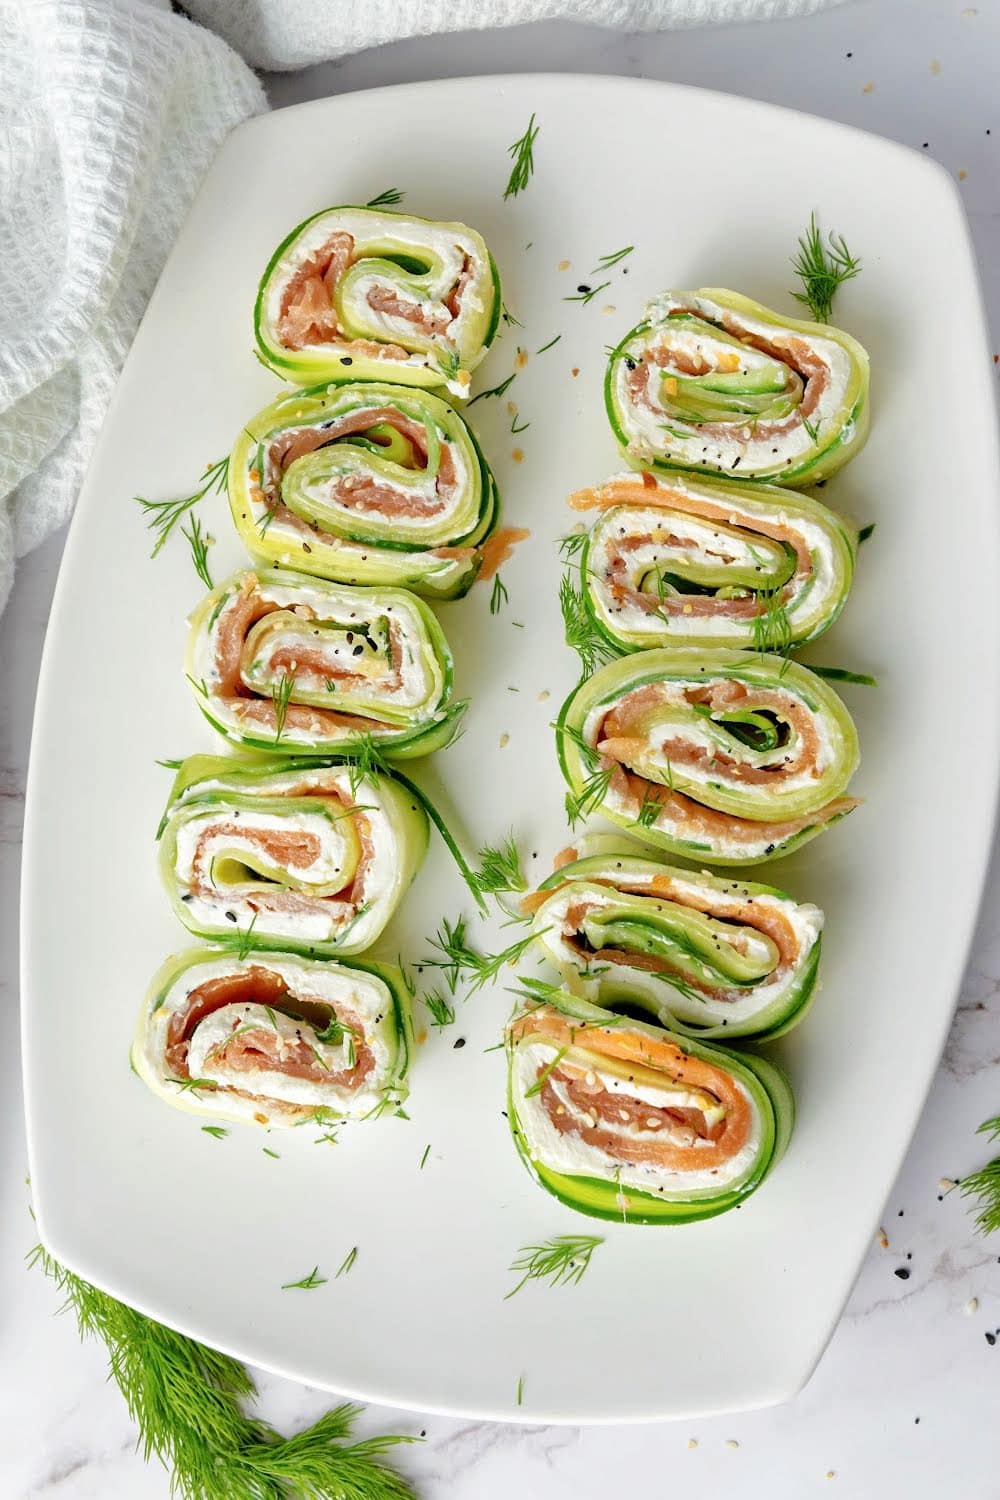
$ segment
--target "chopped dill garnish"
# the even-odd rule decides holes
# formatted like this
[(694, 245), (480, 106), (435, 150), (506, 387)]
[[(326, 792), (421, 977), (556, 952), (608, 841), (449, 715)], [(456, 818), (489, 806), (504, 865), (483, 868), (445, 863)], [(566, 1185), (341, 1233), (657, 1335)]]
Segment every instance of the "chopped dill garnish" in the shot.
[(519, 1407), (523, 1404), (524, 1384), (524, 1376), (522, 1375), (518, 1377), (516, 1396), (516, 1403)]
[(630, 245), (600, 257), (591, 274), (595, 274), (608, 270), (628, 257), (634, 251), (634, 246)]
[(421, 1158), (419, 1170), (423, 1170), (431, 1150), (431, 1144), (428, 1143)]
[(619, 654), (601, 633), (588, 608), (583, 592), (572, 573), (567, 570), (563, 575), (559, 589), (559, 602), (563, 618), (565, 642), (579, 657), (582, 680), (591, 677), (599, 666), (615, 658)]
[(361, 784), (374, 774), (391, 775), (391, 769), (381, 752), (370, 731), (365, 731), (358, 737), (356, 746), (351, 751), (352, 759), (348, 766), (348, 778), (351, 796), (356, 797)]
[(178, 771), (184, 763), (183, 759), (157, 759), (154, 764), (173, 771)]
[(818, 423), (815, 425), (808, 420), (805, 416), (801, 416), (802, 424), (814, 444), (818, 441)]
[(502, 397), (516, 377), (518, 371), (514, 371), (504, 380), (494, 387), (481, 391), (468, 402), (469, 407), (480, 400), (495, 397)]
[(558, 333), (555, 337), (539, 348), (536, 352), (536, 357), (552, 348), (557, 343), (561, 340), (562, 335)]
[[(236, 951), (239, 961), (244, 961), (253, 946), (253, 934), (259, 913), (255, 910), (253, 916), (247, 928), (239, 932)], [(272, 1023), (275, 1025), (272, 1012)]]
[(651, 783), (646, 783), (642, 801), (636, 815), (636, 822), (640, 827), (649, 828), (654, 825), (661, 810), (661, 800), (656, 796)]
[(208, 1134), (217, 1139), (225, 1139), (228, 1135), (228, 1130), (222, 1126), (209, 1124), (201, 1127), (202, 1132)]
[(262, 1149), (262, 1153), (274, 1159), (280, 1159), (280, 1154), (272, 1149), (265, 1146)]
[(513, 314), (509, 310), (504, 301), (501, 308), (501, 318), (506, 326), (512, 326), (524, 327), (523, 323)]
[(473, 992), (495, 978), (505, 965), (514, 963), (524, 955), (537, 934), (531, 933), (491, 956), (483, 954), (469, 947), (465, 918), (460, 916), (454, 924), (445, 919), (429, 944), (443, 956), (422, 959), (424, 964), (441, 970), (450, 993), (454, 995), (460, 978), (467, 979)]
[(587, 304), (602, 291), (606, 289), (611, 284), (609, 280), (604, 282), (592, 288), (588, 287), (585, 291), (580, 291), (575, 294), (566, 296), (561, 300), (568, 301), (575, 301)]
[(532, 425), (530, 421), (519, 424), (519, 413), (516, 408), (511, 414), (511, 424), (510, 431), (512, 435), (517, 435), (526, 430)]
[(859, 544), (863, 544), (872, 536), (876, 529), (877, 523), (871, 522), (860, 528), (858, 535), (858, 540)]
[(479, 870), (474, 874), (478, 887), (485, 894), (494, 894), (513, 891), (523, 891), (527, 889), (527, 881), (522, 871), (520, 856), (512, 830), (499, 846), (483, 845), (478, 852)]
[(874, 687), (878, 686), (877, 679), (872, 675), (854, 672), (846, 669), (830, 666), (809, 665), (809, 670), (819, 677), (841, 682)]
[(754, 648), (757, 652), (782, 654), (788, 650), (792, 639), (792, 627), (784, 601), (782, 587), (759, 592), (755, 597), (763, 608), (753, 617), (752, 624)]
[(200, 522), (197, 516), (192, 513), (190, 530), (181, 526), (181, 533), (188, 540), (191, 551), (193, 565), (198, 576), (208, 589), (212, 589), (214, 585), (208, 565), (207, 552), (207, 540), (202, 532)]
[(513, 166), (503, 195), (504, 200), (516, 196), (525, 189), (534, 171), (533, 147), (540, 129), (535, 123), (535, 114), (532, 113), (528, 126), (524, 134), (508, 148), (508, 155), (513, 159)]
[(454, 381), (461, 368), (461, 357), (457, 350), (451, 349), (439, 349), (438, 354), (438, 368), (446, 382)]
[(369, 208), (391, 206), (401, 203), (405, 194), (397, 188), (391, 187), (386, 189), (368, 201), (365, 206)]
[(436, 991), (431, 991), (420, 996), (420, 1000), (430, 1013), (432, 1025), (440, 1029), (454, 1023), (456, 1016), (455, 1010), (447, 998)]
[(489, 605), (490, 614), (496, 616), (509, 600), (509, 593), (498, 572), (494, 578)]
[(820, 233), (814, 211), (808, 229), (798, 240), (799, 250), (791, 263), (803, 286), (803, 291), (792, 291), (792, 297), (809, 308), (816, 322), (825, 323), (829, 321), (836, 292), (842, 283), (857, 276), (861, 268), (861, 261), (850, 253), (843, 237), (830, 234), (825, 246)]
[(295, 684), (295, 675), (283, 672), (279, 681), (272, 685), (272, 700), (275, 717), (275, 730), (274, 743), (279, 744), (283, 732), (290, 700)]
[(588, 532), (584, 529), (566, 534), (559, 539), (559, 545), (560, 555), (564, 560), (568, 561), (577, 556), (582, 550), (588, 538)]
[(605, 1241), (603, 1237), (588, 1235), (559, 1235), (539, 1244), (522, 1247), (509, 1269), (523, 1273), (520, 1280), (506, 1295), (505, 1300), (513, 1296), (530, 1280), (545, 1280), (550, 1286), (578, 1284), (588, 1268), (594, 1250)]
[(341, 1265), (335, 1273), (335, 1279), (349, 1273), (353, 1266), (358, 1256), (358, 1247), (356, 1246), (349, 1251)]
[(609, 789), (613, 767), (607, 767), (593, 772), (582, 784), (578, 792), (567, 791), (565, 798), (565, 810), (571, 827), (574, 827), (579, 820), (600, 807), (605, 800)]
[(319, 1275), (317, 1265), (309, 1273), (299, 1280), (282, 1285), (281, 1289), (301, 1289), (310, 1290), (326, 1283), (328, 1279)]
[(155, 534), (157, 539), (150, 556), (155, 557), (167, 540), (173, 529), (190, 510), (211, 492), (224, 490), (228, 480), (229, 455), (207, 468), (204, 485), (191, 495), (177, 499), (161, 501), (151, 501), (139, 496), (134, 497), (147, 520), (147, 525)]

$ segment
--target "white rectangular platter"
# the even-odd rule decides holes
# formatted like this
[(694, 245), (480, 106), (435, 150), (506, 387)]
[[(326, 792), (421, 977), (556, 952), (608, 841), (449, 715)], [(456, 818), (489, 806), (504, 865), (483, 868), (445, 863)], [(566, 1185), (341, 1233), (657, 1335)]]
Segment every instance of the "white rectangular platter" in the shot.
[[(348, 95), (286, 110), (241, 126), (221, 150), (166, 267), (124, 371), (72, 525), (48, 634), (34, 726), (23, 886), (23, 1013), (32, 1179), (41, 1235), (53, 1253), (80, 1274), (159, 1319), (250, 1360), (323, 1387), (400, 1406), (531, 1422), (653, 1419), (762, 1405), (788, 1398), (806, 1381), (836, 1322), (917, 1118), (947, 1027), (975, 914), (991, 832), (998, 751), (998, 464), (981, 303), (962, 210), (944, 171), (893, 143), (757, 103), (672, 86), (593, 77), (529, 76), (451, 81)], [(864, 762), (852, 789), (867, 800), (848, 821), (764, 875), (828, 912), (822, 992), (803, 1026), (775, 1050), (795, 1083), (799, 1121), (787, 1158), (739, 1213), (680, 1228), (592, 1224), (548, 1197), (525, 1174), (507, 1134), (499, 1034), (511, 1002), (503, 983), (462, 1003), (457, 1026), (428, 1037), (411, 1072), (410, 1121), (387, 1117), (318, 1145), (309, 1131), (204, 1135), (195, 1119), (164, 1107), (128, 1070), (135, 1011), (160, 960), (187, 945), (157, 880), (153, 834), (170, 778), (154, 761), (214, 747), (182, 675), (185, 617), (202, 592), (179, 536), (155, 560), (133, 495), (182, 495), (278, 386), (252, 355), (251, 313), (258, 278), (274, 246), (297, 221), (329, 204), (365, 201), (394, 184), (415, 214), (473, 224), (494, 250), (516, 318), (474, 378), (479, 391), (508, 375), (520, 344), (530, 355), (512, 391), (527, 429), (514, 436), (504, 398), (470, 410), (498, 476), (508, 522), (533, 532), (502, 571), (510, 605), (492, 618), (487, 586), (439, 612), (456, 654), (458, 692), (471, 698), (466, 737), (430, 762), (423, 781), (451, 807), (471, 849), (514, 828), (534, 879), (568, 838), (550, 721), (576, 675), (561, 637), (557, 538), (573, 523), (564, 496), (621, 468), (601, 404), (605, 354), (661, 287), (729, 286), (792, 314), (790, 256), (813, 208), (846, 237), (865, 268), (838, 296), (837, 318), (872, 354), (874, 427), (866, 451), (822, 492), (829, 505), (876, 524), (845, 614), (811, 659), (876, 673), (880, 687), (843, 689), (859, 725)], [(407, 897), (382, 949), (416, 964), (442, 916), (473, 908), (439, 846)], [(591, 1227), (606, 1238), (579, 1287), (529, 1286), (505, 1302), (519, 1246)], [(504, 202), (507, 149), (537, 115), (536, 173), (523, 195)], [(222, 500), (204, 506), (216, 580), (244, 562)], [(636, 246), (592, 302), (567, 301), (605, 253)], [(329, 1281), (310, 1293), (280, 1290), (316, 1264)], [(488, 950), (511, 940), (497, 925), (474, 933)], [(350, 1276), (333, 1274), (356, 1245)]]

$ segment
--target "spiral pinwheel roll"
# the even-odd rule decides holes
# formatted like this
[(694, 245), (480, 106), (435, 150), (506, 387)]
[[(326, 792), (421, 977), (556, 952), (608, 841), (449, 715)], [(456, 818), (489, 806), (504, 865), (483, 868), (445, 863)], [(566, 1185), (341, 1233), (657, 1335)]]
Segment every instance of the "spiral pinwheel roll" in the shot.
[(581, 577), (588, 610), (602, 635), (619, 650), (629, 651), (658, 646), (726, 647), (783, 650), (818, 637), (835, 621), (853, 582), (857, 532), (817, 501), (769, 486), (752, 486), (676, 475), (660, 478), (646, 472), (619, 476), (570, 497), (570, 505), (579, 510), (597, 508), (601, 511), (581, 550)]
[(386, 753), (398, 758), (416, 757), (448, 743), (454, 732), (457, 712), (448, 706), (452, 679), (451, 651), (431, 610), (412, 594), (393, 588), (363, 589), (329, 583), (283, 571), (238, 573), (207, 595), (191, 617), (186, 671), (199, 705), (216, 730), (236, 745), (291, 754), (354, 754), (369, 739)]
[(567, 806), (573, 817), (596, 811), (648, 843), (708, 862), (743, 865), (782, 855), (815, 836), (858, 804), (842, 795), (859, 761), (856, 728), (843, 705), (827, 684), (803, 667), (784, 658), (731, 651), (656, 650), (634, 654), (608, 664), (576, 689), (561, 709), (557, 737), (562, 769), (570, 789)]
[(133, 1069), (164, 1101), (197, 1114), (270, 1126), (296, 1125), (308, 1119), (365, 1118), (406, 1097), (405, 1076), (412, 1048), (411, 999), (400, 971), (388, 964), (311, 961), (293, 954), (253, 952), (244, 958), (222, 948), (200, 948), (167, 960), (155, 977), (141, 1011), (132, 1050)]
[(801, 487), (826, 479), (860, 450), (867, 436), (869, 371), (867, 352), (850, 335), (828, 326), (786, 318), (739, 294), (727, 290), (665, 291), (648, 304), (642, 321), (623, 338), (610, 357), (605, 384), (606, 406), (613, 430), (628, 459), (637, 466), (693, 470)]
[(330, 379), (388, 380), (424, 387), (444, 385), (457, 396), (467, 396), (471, 375), (495, 336), (501, 308), (499, 275), (482, 236), (464, 225), (431, 221), (378, 209), (341, 205), (318, 213), (297, 226), (276, 249), (261, 281), (255, 309), (255, 332), (260, 356), (279, 374), (303, 386)]
[(385, 773), (358, 774), (350, 765), (323, 766), (276, 756), (242, 762), (232, 757), (193, 756), (180, 766), (165, 815), (161, 847), (161, 873), (179, 918), (194, 934), (209, 940), (241, 935), (255, 947), (282, 948), (319, 955), (361, 953), (379, 937), (420, 864), (427, 847), (428, 821), (422, 806), (404, 785)]
[(675, 1223), (710, 1217), (737, 1205), (758, 1186), (783, 1153), (792, 1129), (794, 1106), (788, 1082), (774, 1065), (752, 1055), (724, 1051), (554, 991), (550, 1002), (517, 1016), (507, 1028), (509, 1124), (519, 1153), (537, 1182), (569, 1206), (590, 1216), (636, 1223)]
[(464, 593), (474, 581), (482, 555), (479, 549), (496, 524), (499, 502), (493, 476), (469, 428), (454, 409), (433, 393), (384, 384), (353, 382), (288, 393), (256, 415), (242, 430), (230, 457), (228, 479), (230, 503), (237, 530), (252, 556), (264, 564), (276, 563), (343, 583), (404, 585), (427, 597), (452, 598)]
[(819, 962), (823, 913), (813, 905), (800, 904), (772, 886), (740, 883), (642, 858), (619, 836), (594, 835), (580, 840), (576, 858), (558, 868), (522, 905), (531, 913), (537, 943), (573, 993), (608, 1005), (621, 996), (651, 1012), (667, 1028), (700, 1037), (775, 1037), (799, 1022), (814, 991)]

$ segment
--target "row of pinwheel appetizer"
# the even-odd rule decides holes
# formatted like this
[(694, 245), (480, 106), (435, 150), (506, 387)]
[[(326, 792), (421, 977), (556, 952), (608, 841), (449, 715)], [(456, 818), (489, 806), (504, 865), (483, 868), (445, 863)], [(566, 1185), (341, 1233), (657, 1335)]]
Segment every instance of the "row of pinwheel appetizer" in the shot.
[(658, 862), (660, 850), (709, 865), (749, 865), (780, 857), (818, 835), (858, 805), (846, 792), (859, 758), (856, 727), (828, 683), (785, 654), (824, 632), (838, 616), (852, 584), (858, 531), (813, 497), (788, 492), (828, 477), (861, 447), (867, 431), (868, 356), (854, 340), (832, 328), (788, 320), (730, 291), (664, 292), (610, 354), (604, 394), (614, 435), (633, 470), (569, 498), (576, 511), (598, 511), (589, 531), (567, 539), (579, 563), (579, 586), (564, 582), (574, 637), (589, 636), (591, 665), (557, 717), (556, 740), (572, 819), (597, 813), (628, 835), (586, 834), (524, 904), (536, 943), (560, 982), (524, 980), (521, 1005), (507, 1027), (508, 1117), (516, 1147), (537, 1182), (572, 1207), (598, 1217), (645, 1223), (676, 1222), (721, 1213), (753, 1191), (780, 1158), (793, 1128), (794, 1098), (783, 1072), (757, 1053), (717, 1044), (774, 1039), (801, 1020), (816, 990), (824, 914), (776, 889)]
[(457, 720), (451, 651), (426, 598), (457, 598), (475, 581), (500, 513), (496, 485), (475, 436), (456, 410), (427, 386), (462, 396), (497, 327), (501, 302), (496, 268), (480, 236), (462, 225), (437, 224), (379, 210), (352, 207), (329, 210), (303, 223), (279, 246), (262, 279), (255, 315), (258, 352), (276, 372), (309, 389), (288, 391), (244, 425), (227, 460), (228, 496), (235, 526), (256, 565), (213, 589), (191, 616), (186, 671), (198, 705), (235, 754), (194, 756), (180, 763), (159, 832), (161, 873), (174, 909), (189, 931), (209, 943), (163, 965), (142, 1008), (132, 1053), (134, 1069), (164, 1100), (200, 1114), (273, 1126), (374, 1116), (403, 1100), (412, 1045), (411, 996), (400, 968), (356, 958), (378, 940), (425, 856), (429, 805), (411, 781), (384, 763), (422, 756), (450, 742)]

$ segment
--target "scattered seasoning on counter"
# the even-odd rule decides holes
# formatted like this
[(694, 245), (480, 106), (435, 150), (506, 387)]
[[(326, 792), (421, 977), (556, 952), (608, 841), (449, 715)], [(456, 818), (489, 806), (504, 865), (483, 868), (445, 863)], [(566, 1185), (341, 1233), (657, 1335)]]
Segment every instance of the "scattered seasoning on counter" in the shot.
[(964, 1310), (965, 1315), (970, 1316), (976, 1313), (979, 1307), (978, 1297), (972, 1296), (965, 1305)]
[(725, 1443), (725, 1447), (730, 1450), (734, 1450), (738, 1449), (740, 1445), (738, 1441), (734, 1439), (728, 1439)]
[(877, 1241), (882, 1249), (887, 1249), (889, 1246), (889, 1242), (888, 1237), (884, 1228), (880, 1228), (878, 1232)]
[(688, 1449), (693, 1450), (698, 1448), (698, 1440), (694, 1438), (689, 1438), (687, 1445)]
[(862, 92), (866, 94), (871, 94), (874, 90), (875, 86), (874, 82), (870, 81), (864, 85)]

